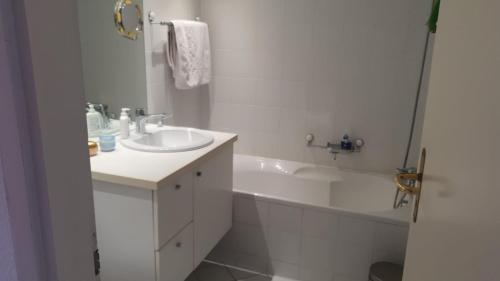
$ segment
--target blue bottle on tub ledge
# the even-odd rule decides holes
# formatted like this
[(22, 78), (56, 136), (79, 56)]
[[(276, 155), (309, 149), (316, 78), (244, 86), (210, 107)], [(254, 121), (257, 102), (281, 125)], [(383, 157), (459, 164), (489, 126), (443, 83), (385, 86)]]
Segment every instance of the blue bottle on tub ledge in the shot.
[(341, 142), (341, 148), (342, 150), (346, 150), (351, 151), (353, 146), (353, 144), (350, 138), (347, 134), (345, 134), (342, 139)]

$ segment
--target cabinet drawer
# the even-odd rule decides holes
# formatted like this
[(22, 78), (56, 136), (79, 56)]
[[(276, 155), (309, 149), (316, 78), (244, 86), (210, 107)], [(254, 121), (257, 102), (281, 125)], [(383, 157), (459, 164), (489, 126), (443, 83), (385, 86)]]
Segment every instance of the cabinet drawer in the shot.
[(157, 192), (156, 221), (158, 229), (157, 236), (156, 250), (160, 249), (167, 242), (186, 225), (193, 220), (193, 177), (191, 173), (188, 173), (173, 181), (167, 186), (159, 189)]
[(158, 266), (157, 277), (157, 281), (184, 281), (194, 269), (193, 254), (193, 224), (191, 223), (168, 243), (158, 252), (156, 253)]

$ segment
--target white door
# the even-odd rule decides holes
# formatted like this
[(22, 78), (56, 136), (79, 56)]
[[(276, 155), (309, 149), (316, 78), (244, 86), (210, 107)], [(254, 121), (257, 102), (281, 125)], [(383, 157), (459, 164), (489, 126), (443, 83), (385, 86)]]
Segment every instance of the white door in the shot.
[(422, 194), (417, 222), (411, 224), (404, 277), (404, 281), (487, 281), (500, 280), (500, 180), (496, 178), (500, 172), (500, 0), (443, 0), (441, 4), (441, 12), (435, 44), (422, 144), (428, 151), (423, 179)]

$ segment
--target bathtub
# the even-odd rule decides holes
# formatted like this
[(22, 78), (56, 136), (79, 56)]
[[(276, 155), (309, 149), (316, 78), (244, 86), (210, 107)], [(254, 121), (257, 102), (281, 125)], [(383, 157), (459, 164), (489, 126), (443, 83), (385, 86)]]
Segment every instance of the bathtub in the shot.
[(272, 280), (282, 280), (317, 281), (345, 280), (352, 281), (367, 281), (368, 271), (371, 264), (380, 261), (387, 261), (402, 264), (404, 260), (408, 230), (409, 208), (393, 210), (392, 206), (395, 193), (395, 188), (390, 175), (360, 172), (288, 161), (243, 155), (234, 155), (233, 214), (233, 226), (207, 258), (211, 261), (277, 277)]
[(310, 164), (244, 155), (234, 155), (234, 183), (233, 192), (251, 195), (261, 198), (312, 207), (340, 211), (347, 213), (370, 216), (384, 220), (390, 220), (404, 223), (408, 221), (409, 207), (396, 210), (392, 208), (396, 189), (392, 180), (394, 175), (346, 170), (342, 170), (336, 167), (317, 166)]

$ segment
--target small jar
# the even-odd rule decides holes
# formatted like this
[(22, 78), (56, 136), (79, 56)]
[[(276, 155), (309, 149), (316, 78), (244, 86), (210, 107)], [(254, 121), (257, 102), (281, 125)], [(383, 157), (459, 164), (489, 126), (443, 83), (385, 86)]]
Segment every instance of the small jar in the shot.
[(91, 157), (96, 156), (98, 153), (98, 144), (96, 142), (92, 141), (88, 141), (88, 145), (89, 155)]
[(102, 152), (110, 152), (115, 150), (116, 146), (116, 139), (114, 135), (101, 135), (100, 137), (99, 135), (99, 140), (100, 148)]

